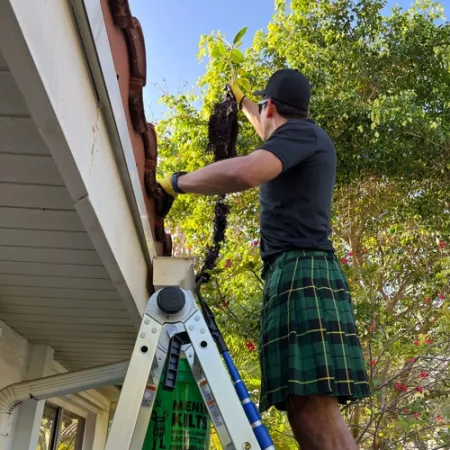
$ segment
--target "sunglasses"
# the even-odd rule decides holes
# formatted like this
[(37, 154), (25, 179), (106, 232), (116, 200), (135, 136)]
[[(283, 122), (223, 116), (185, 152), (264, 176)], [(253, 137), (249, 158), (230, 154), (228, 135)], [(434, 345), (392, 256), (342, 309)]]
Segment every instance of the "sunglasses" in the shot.
[(260, 115), (264, 106), (269, 100), (270, 99), (265, 99), (261, 101), (258, 104), (258, 109)]

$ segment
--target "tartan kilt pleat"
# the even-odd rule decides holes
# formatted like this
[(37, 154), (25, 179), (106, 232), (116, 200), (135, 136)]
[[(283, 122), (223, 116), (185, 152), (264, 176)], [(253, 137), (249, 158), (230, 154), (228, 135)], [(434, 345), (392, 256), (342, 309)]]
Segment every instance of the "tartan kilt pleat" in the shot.
[(259, 345), (259, 353), (262, 375), (260, 406), (261, 413), (274, 405), (280, 410), (286, 410), (285, 402), (288, 396), (293, 395), (303, 396), (321, 394), (335, 397), (342, 403), (371, 395), (370, 391), (365, 364), (356, 329), (351, 297), (347, 282), (340, 266), (333, 253), (329, 252), (302, 250), (287, 252), (279, 256), (265, 275), (265, 283), (263, 305), (261, 315), (261, 331)]

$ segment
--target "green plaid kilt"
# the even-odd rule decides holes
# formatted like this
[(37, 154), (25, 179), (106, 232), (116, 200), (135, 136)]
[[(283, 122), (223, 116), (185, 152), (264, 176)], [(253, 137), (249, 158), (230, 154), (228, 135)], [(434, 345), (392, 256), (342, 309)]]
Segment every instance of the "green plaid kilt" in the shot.
[(286, 410), (285, 401), (289, 395), (303, 396), (321, 394), (337, 397), (340, 403), (369, 396), (370, 392), (365, 364), (357, 334), (350, 292), (346, 279), (336, 258), (332, 252), (302, 250), (287, 252), (278, 257), (264, 272), (265, 282), (259, 348), (262, 377), (260, 408), (261, 413), (274, 405), (280, 410)]

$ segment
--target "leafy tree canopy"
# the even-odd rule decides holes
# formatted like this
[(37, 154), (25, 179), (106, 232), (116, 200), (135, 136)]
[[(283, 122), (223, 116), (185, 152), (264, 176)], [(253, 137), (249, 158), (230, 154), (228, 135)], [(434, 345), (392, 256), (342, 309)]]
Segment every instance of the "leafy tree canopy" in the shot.
[[(158, 124), (161, 175), (178, 170), (192, 171), (209, 163), (212, 157), (206, 154), (208, 118), (215, 103), (222, 98), (224, 86), (234, 79), (250, 97), (251, 92), (264, 86), (272, 72), (285, 66), (298, 68), (309, 77), (313, 85), (310, 116), (329, 133), (336, 146), (339, 160), (338, 177), (333, 206), (333, 241), (351, 284), (359, 330), (374, 394), (369, 400), (345, 408), (346, 417), (361, 447), (369, 449), (446, 448), (450, 443), (447, 424), (450, 420), (449, 384), (450, 266), (450, 93), (450, 25), (443, 19), (441, 5), (428, 1), (419, 1), (407, 11), (394, 8), (388, 16), (381, 14), (386, 2), (377, 0), (293, 0), (289, 2), (275, 0), (273, 18), (266, 30), (255, 33), (251, 47), (241, 51), (244, 28), (229, 43), (220, 32), (201, 37), (199, 58), (208, 58), (207, 70), (199, 80), (199, 97), (194, 92), (163, 96), (163, 101), (171, 108), (168, 116)], [(231, 209), (225, 244), (207, 294), (249, 388), (257, 400), (259, 389), (259, 371), (256, 351), (262, 286), (260, 277), (258, 196), (257, 189), (227, 196)], [(198, 256), (198, 267), (212, 236), (214, 198), (188, 195), (179, 197), (168, 218), (175, 238), (176, 255)], [(265, 417), (279, 449), (296, 448), (284, 415), (271, 410)], [(246, 119), (241, 115), (237, 151), (239, 155), (249, 154), (261, 142)], [(200, 96), (201, 109), (193, 107)]]

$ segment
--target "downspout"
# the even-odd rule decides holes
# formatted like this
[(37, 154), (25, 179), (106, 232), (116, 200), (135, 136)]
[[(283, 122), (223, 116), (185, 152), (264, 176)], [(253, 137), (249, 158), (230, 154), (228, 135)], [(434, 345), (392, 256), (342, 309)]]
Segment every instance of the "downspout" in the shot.
[(0, 390), (0, 431), (2, 428), (2, 422), (8, 419), (15, 407), (19, 405), (24, 401), (29, 399), (42, 400), (67, 395), (72, 393), (79, 392), (122, 383), (125, 377), (129, 364), (129, 360), (119, 362), (92, 368), (45, 377), (33, 380), (29, 380), (12, 384)]

